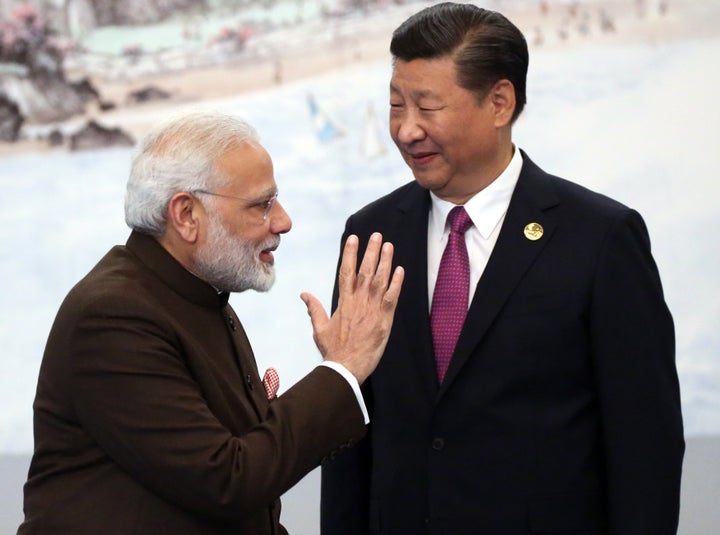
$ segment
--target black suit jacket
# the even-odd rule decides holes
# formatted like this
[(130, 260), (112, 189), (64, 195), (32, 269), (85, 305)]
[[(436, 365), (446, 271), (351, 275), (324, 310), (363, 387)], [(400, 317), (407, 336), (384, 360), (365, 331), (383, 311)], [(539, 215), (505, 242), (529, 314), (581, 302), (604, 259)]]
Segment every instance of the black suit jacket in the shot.
[[(646, 228), (639, 214), (615, 201), (542, 171), (523, 153), (524, 164), (495, 247), (477, 288), (444, 383), (436, 380), (429, 316), (426, 260), (429, 193), (413, 182), (370, 204), (348, 219), (344, 235), (359, 234), (362, 248), (374, 230), (396, 245), (395, 262), (407, 269), (391, 338), (378, 368), (364, 386), (372, 418), (367, 438), (322, 467), (322, 535), (362, 533), (523, 535), (531, 533), (662, 535), (677, 533), (681, 465), (684, 447), (672, 319), (665, 303)], [(523, 232), (529, 222), (543, 226), (542, 238), (532, 242)]]
[(281, 534), (279, 496), (320, 463), (323, 456), (365, 433), (364, 421), (351, 387), (336, 371), (319, 366), (273, 402), (268, 402), (247, 337), (225, 294), (220, 294), (181, 266), (152, 238), (133, 232), (126, 247), (114, 247), (64, 300), (50, 334), (40, 371), (34, 409), (35, 448), (25, 489), (25, 520), (19, 529), (19, 535), (160, 535)]

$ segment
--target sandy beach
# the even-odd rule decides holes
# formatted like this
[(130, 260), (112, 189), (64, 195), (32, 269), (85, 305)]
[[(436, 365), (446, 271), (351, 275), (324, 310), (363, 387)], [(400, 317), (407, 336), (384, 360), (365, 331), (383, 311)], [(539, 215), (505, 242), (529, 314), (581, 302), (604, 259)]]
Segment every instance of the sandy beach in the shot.
[[(15, 143), (0, 143), (0, 156), (25, 151), (63, 150), (62, 146), (50, 149), (46, 141), (33, 138), (54, 128), (70, 134), (92, 119), (107, 127), (119, 127), (136, 139), (146, 132), (157, 115), (181, 107), (229, 98), (248, 91), (257, 91), (351, 66), (359, 62), (390, 61), (388, 47), (392, 31), (409, 15), (431, 2), (416, 2), (408, 5), (386, 8), (363, 16), (310, 23), (296, 27), (279, 30), (263, 36), (261, 44), (249, 42), (245, 52), (230, 55), (220, 64), (175, 70), (167, 68), (153, 72), (134, 73), (132, 69), (115, 69), (111, 75), (74, 68), (66, 73), (69, 80), (87, 77), (99, 91), (102, 100), (116, 105), (114, 109), (102, 112), (96, 104), (89, 104), (85, 114), (54, 125), (25, 124), (21, 140)], [(502, 0), (492, 0), (479, 5), (502, 10), (526, 35), (532, 56), (539, 53), (588, 46), (654, 45), (674, 40), (710, 38), (719, 34), (720, 2), (705, 3), (701, 0), (670, 0), (663, 12), (658, 0), (582, 0), (574, 3), (549, 1), (545, 12), (538, 3), (505, 4)], [(170, 94), (170, 98), (139, 104), (127, 104), (128, 93), (153, 86)]]

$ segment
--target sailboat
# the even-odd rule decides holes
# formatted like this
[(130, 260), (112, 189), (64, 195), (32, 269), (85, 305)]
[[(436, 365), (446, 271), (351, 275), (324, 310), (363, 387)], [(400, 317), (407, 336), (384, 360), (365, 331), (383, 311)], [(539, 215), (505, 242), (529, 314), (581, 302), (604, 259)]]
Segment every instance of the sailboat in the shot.
[(360, 150), (362, 156), (366, 158), (377, 158), (383, 156), (387, 151), (385, 144), (382, 138), (382, 128), (373, 107), (372, 103), (368, 103), (366, 110), (363, 127)]
[(308, 104), (310, 109), (310, 113), (316, 135), (320, 141), (324, 143), (343, 136), (344, 132), (330, 118), (326, 112), (319, 107), (313, 94), (308, 94)]

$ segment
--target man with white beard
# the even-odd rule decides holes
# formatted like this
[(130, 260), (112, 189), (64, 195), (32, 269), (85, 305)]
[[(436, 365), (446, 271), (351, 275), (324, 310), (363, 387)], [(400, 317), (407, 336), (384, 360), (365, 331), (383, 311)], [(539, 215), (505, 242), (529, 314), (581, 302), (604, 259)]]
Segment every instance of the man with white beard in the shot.
[(401, 267), (392, 270), (393, 246), (374, 235), (358, 267), (358, 238), (347, 239), (339, 279), (341, 304), (331, 318), (312, 294), (302, 293), (324, 361), (280, 397), (272, 372), (262, 380), (241, 322), (228, 304), (228, 292), (268, 291), (274, 282), (273, 252), (292, 223), (279, 201), (271, 160), (252, 127), (240, 119), (218, 114), (196, 113), (174, 119), (146, 137), (139, 146), (132, 165), (125, 202), (126, 220), (132, 231), (126, 245), (114, 247), (66, 297), (50, 333), (40, 371), (34, 409), (35, 449), (25, 489), (25, 520), (17, 533), (92, 534), (281, 534), (279, 497), (325, 458), (363, 437), (368, 418), (359, 387), (378, 364), (389, 334), (404, 273)]

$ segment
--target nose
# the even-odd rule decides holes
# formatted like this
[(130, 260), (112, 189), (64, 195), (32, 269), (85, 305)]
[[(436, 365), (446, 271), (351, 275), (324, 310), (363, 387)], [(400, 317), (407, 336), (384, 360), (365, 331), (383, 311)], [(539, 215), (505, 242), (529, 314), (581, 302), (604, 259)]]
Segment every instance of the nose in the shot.
[(268, 216), (270, 223), (270, 229), (273, 234), (283, 234), (289, 232), (292, 226), (292, 223), (291, 219), (280, 202), (276, 200)]
[(391, 135), (397, 143), (408, 145), (424, 138), (426, 134), (416, 115), (410, 111), (406, 111), (390, 119), (390, 123)]

